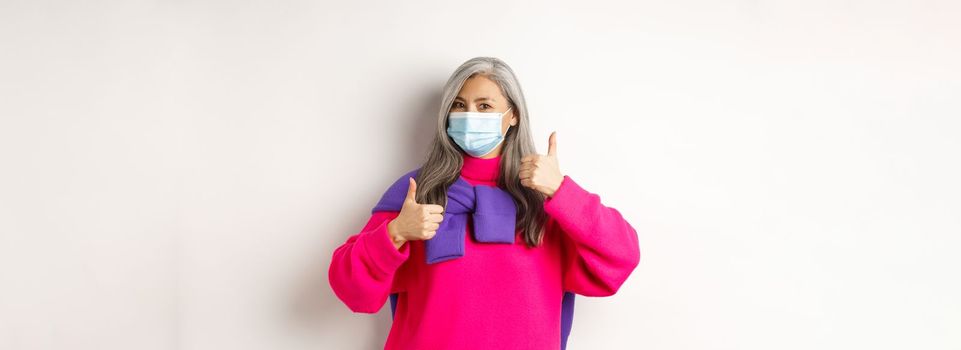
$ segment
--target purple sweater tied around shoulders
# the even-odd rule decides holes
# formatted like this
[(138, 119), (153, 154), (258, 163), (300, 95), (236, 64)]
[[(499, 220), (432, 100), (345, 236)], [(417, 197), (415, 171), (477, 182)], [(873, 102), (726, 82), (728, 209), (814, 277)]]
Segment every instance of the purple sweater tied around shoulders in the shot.
[[(465, 254), (465, 237), (468, 217), (473, 216), (473, 235), (477, 242), (515, 244), (516, 228), (516, 205), (510, 194), (497, 187), (484, 185), (473, 185), (459, 177), (447, 190), (447, 204), (443, 213), (444, 217), (434, 237), (424, 241), (426, 260), (428, 264), (441, 262), (461, 257)], [(373, 209), (371, 213), (382, 211), (400, 211), (406, 198), (409, 185), (408, 177), (416, 177), (419, 168), (407, 173), (390, 186)]]

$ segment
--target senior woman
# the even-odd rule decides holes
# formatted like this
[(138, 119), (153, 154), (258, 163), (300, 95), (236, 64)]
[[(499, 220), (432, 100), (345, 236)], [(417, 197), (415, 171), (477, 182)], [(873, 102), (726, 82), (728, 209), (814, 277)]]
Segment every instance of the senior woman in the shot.
[(572, 326), (575, 296), (613, 296), (639, 263), (640, 253), (636, 230), (615, 209), (602, 204), (599, 196), (583, 189), (558, 167), (557, 134), (551, 133), (547, 155), (537, 154), (531, 136), (527, 106), (519, 83), (512, 69), (500, 59), (479, 56), (461, 64), (446, 83), (437, 118), (433, 143), (422, 166), (401, 176), (385, 191), (365, 226), (334, 251), (328, 275), (333, 292), (354, 312), (377, 313), (389, 297), (393, 320), (384, 349), (564, 349)]

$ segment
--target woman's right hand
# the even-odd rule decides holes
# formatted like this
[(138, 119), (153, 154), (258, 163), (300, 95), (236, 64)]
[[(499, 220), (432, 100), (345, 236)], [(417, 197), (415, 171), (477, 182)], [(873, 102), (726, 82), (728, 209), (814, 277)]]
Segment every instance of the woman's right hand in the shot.
[(432, 204), (418, 204), (415, 199), (416, 191), (416, 182), (410, 176), (408, 192), (399, 215), (388, 223), (388, 231), (396, 248), (400, 248), (406, 241), (431, 239), (435, 235), (438, 228), (443, 219), (444, 206)]

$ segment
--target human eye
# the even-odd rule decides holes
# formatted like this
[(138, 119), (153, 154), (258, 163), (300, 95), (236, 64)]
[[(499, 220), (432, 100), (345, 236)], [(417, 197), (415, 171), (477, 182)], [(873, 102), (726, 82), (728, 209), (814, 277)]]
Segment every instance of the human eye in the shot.
[(452, 103), (451, 108), (452, 110), (457, 109), (462, 109), (464, 108), (464, 104), (462, 102), (456, 101)]
[(486, 103), (482, 103), (480, 106), (481, 111), (482, 110), (486, 110), (494, 107)]

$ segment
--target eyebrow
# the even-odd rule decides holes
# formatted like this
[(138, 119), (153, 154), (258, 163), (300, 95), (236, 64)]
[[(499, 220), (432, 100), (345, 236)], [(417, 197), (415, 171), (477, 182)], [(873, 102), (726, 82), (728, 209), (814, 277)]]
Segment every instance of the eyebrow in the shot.
[[(484, 97), (480, 97), (476, 99), (475, 98), (474, 102), (478, 102), (482, 101), (489, 100), (492, 102), (496, 102), (496, 99), (492, 98)], [(462, 100), (460, 101), (466, 100), (458, 95), (456, 98), (455, 96), (455, 100)]]

